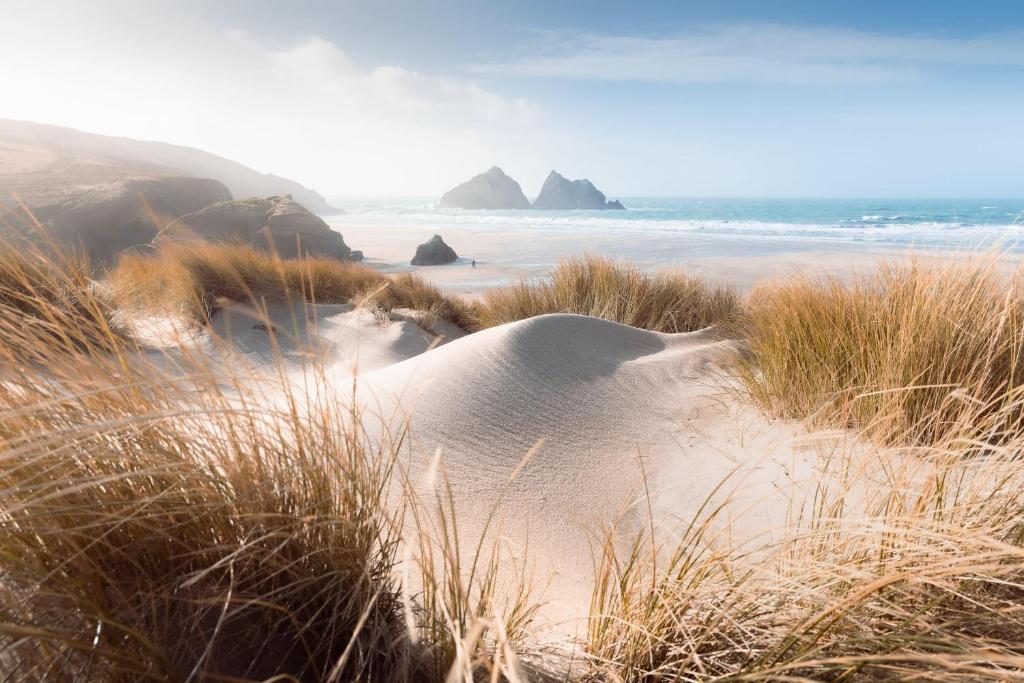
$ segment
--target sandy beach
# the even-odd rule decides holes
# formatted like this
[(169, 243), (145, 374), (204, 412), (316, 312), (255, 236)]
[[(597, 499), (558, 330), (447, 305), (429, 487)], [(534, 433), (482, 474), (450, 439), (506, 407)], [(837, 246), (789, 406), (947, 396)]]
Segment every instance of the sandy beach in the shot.
[[(631, 262), (653, 269), (680, 269), (713, 282), (732, 285), (745, 293), (760, 282), (796, 274), (828, 274), (846, 278), (857, 272), (869, 271), (882, 260), (895, 260), (912, 255), (941, 260), (976, 258), (982, 252), (927, 248), (900, 248), (816, 240), (779, 240), (752, 238), (703, 237), (686, 234), (588, 234), (584, 228), (557, 233), (536, 231), (521, 233), (476, 230), (456, 227), (437, 230), (461, 257), (456, 263), (441, 266), (415, 267), (408, 263), (417, 245), (429, 239), (434, 230), (421, 226), (374, 225), (347, 221), (331, 223), (334, 228), (341, 231), (347, 242), (366, 253), (366, 264), (386, 272), (414, 272), (452, 293), (475, 296), (488, 289), (524, 278), (533, 278), (550, 270), (560, 259), (592, 254)], [(1020, 263), (1020, 253), (1001, 253), (999, 259), (1009, 267)]]

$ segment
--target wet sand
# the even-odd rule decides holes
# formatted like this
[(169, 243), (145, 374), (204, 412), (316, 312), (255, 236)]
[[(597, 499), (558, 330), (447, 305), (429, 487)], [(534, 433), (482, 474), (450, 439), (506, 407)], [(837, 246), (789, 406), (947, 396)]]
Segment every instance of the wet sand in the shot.
[[(415, 271), (433, 283), (453, 293), (476, 295), (490, 288), (516, 280), (541, 275), (563, 258), (593, 254), (628, 261), (650, 268), (680, 268), (716, 282), (731, 283), (742, 291), (748, 291), (761, 281), (803, 273), (826, 273), (842, 277), (873, 268), (879, 261), (917, 254), (932, 258), (969, 258), (971, 253), (887, 248), (841, 242), (710, 237), (688, 234), (587, 233), (583, 230), (555, 233), (548, 231), (499, 232), (454, 228), (441, 230), (442, 237), (461, 256), (458, 262), (446, 266), (413, 267), (409, 263), (417, 245), (429, 239), (434, 230), (424, 227), (385, 227), (356, 223), (335, 224), (350, 246), (365, 251), (367, 264), (387, 272)], [(1009, 267), (1020, 263), (1020, 255), (1010, 254), (999, 256)]]

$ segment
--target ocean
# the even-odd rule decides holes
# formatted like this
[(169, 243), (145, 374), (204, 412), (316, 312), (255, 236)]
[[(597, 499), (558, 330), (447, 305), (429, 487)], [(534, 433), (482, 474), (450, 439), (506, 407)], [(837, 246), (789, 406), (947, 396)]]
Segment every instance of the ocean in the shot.
[(368, 264), (389, 272), (414, 269), (409, 262), (417, 245), (438, 233), (461, 256), (458, 262), (449, 266), (415, 269), (435, 284), (455, 291), (471, 293), (545, 272), (564, 258), (595, 254), (652, 268), (681, 268), (734, 282), (747, 289), (764, 277), (818, 267), (841, 273), (877, 262), (878, 253), (896, 250), (1001, 250), (1024, 254), (1024, 200), (972, 199), (943, 200), (895, 199), (792, 199), (622, 198), (626, 211), (467, 211), (434, 208), (434, 199), (350, 200), (341, 203), (347, 214), (326, 217), (352, 248), (364, 251)]
[(408, 228), (427, 228), (442, 231), (445, 227), (483, 231), (512, 231), (523, 236), (530, 233), (563, 234), (583, 229), (590, 233), (681, 233), (726, 239), (737, 238), (770, 241), (788, 240), (855, 243), (900, 247), (988, 248), (994, 244), (1003, 244), (1009, 249), (1024, 250), (1024, 199), (808, 199), (624, 198), (625, 211), (467, 211), (435, 208), (432, 199), (349, 200), (343, 204), (348, 214), (331, 218), (339, 227), (351, 222)]

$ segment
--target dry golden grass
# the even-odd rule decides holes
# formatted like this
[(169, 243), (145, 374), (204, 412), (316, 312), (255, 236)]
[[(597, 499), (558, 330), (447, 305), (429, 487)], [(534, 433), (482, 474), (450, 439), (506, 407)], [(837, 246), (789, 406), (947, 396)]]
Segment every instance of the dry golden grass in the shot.
[[(108, 302), (98, 295), (94, 288), (90, 263), (84, 255), (51, 251), (27, 240), (14, 242), (0, 241), (0, 338), (10, 340), (28, 332), (46, 340), (49, 346), (67, 350), (109, 350), (112, 345), (118, 346), (126, 341), (112, 322), (112, 312)], [(31, 345), (7, 344), (0, 354), (25, 360), (39, 360), (34, 354), (39, 350)]]
[[(299, 394), (248, 376), (215, 374), (201, 362), (184, 362), (173, 371), (111, 337), (110, 343), (98, 339), (87, 323), (96, 303), (92, 284), (85, 278), (62, 281), (61, 295), (26, 306), (0, 306), (0, 679), (26, 681), (442, 680), (450, 669), (474, 673), (485, 667), (514, 672), (511, 638), (519, 636), (532, 611), (519, 591), (506, 601), (494, 583), (496, 553), (467, 571), (456, 551), (441, 538), (423, 550), (411, 539), (411, 560), (422, 569), (421, 594), (409, 596), (394, 574), (406, 497), (393, 468), (406, 440), (402, 432), (371, 441), (359, 415), (318, 376), (320, 388)], [(21, 302), (22, 280), (0, 280), (0, 302)], [(6, 252), (8, 271), (23, 267), (16, 252)], [(43, 266), (32, 277), (60, 272)], [(417, 512), (425, 521), (445, 516)], [(492, 613), (499, 604), (510, 619)], [(65, 310), (67, 300), (85, 304)], [(52, 285), (34, 281), (35, 291)]]
[(205, 243), (167, 245), (151, 255), (125, 254), (106, 278), (113, 299), (121, 305), (133, 308), (175, 313), (199, 324), (230, 303), (258, 303), (297, 299), (318, 303), (354, 303), (384, 308), (410, 308), (425, 311), (461, 326), (468, 326), (467, 307), (462, 302), (446, 295), (414, 274), (405, 273), (389, 277), (367, 266), (324, 257), (309, 257), (285, 260), (247, 246)]
[(741, 334), (746, 338), (751, 354), (740, 370), (752, 398), (770, 413), (788, 418), (811, 418), (815, 423), (869, 428), (875, 436), (892, 443), (931, 443), (969, 417), (999, 412), (1011, 437), (1020, 430), (1021, 411), (1003, 409), (1018, 402), (1018, 389), (1024, 380), (1024, 281), (1020, 275), (1005, 276), (990, 257), (959, 263), (913, 260), (882, 265), (877, 272), (861, 275), (849, 284), (833, 278), (800, 278), (784, 282), (769, 282), (752, 292)]
[(242, 245), (204, 244), (171, 244), (150, 255), (124, 254), (105, 280), (112, 301), (127, 308), (177, 314), (194, 323), (201, 323), (230, 303), (263, 303), (295, 298), (318, 303), (352, 303), (388, 310), (405, 307), (424, 312), (472, 331), (543, 314), (564, 312), (591, 315), (641, 328), (665, 332), (693, 331), (731, 318), (738, 306), (738, 297), (730, 288), (710, 286), (702, 280), (679, 274), (648, 275), (637, 268), (594, 257), (563, 262), (545, 278), (488, 291), (480, 302), (469, 303), (445, 294), (412, 272), (386, 275), (360, 264), (315, 257), (284, 260)]
[[(595, 586), (586, 652), (604, 680), (641, 681), (771, 681), (922, 680), (995, 681), (1024, 680), (1024, 537), (1019, 518), (1024, 508), (1024, 474), (1019, 465), (1024, 439), (1021, 434), (983, 459), (963, 458), (964, 444), (980, 435), (969, 429), (927, 449), (888, 451), (869, 449), (839, 451), (828, 459), (816, 490), (803, 508), (797, 503), (791, 528), (775, 542), (753, 552), (727, 544), (717, 533), (721, 508), (706, 509), (674, 538), (668, 534), (642, 538), (622, 557), (607, 543)], [(998, 417), (980, 429), (997, 428)], [(654, 546), (661, 563), (651, 560)]]
[[(298, 393), (241, 375), (217, 376), (200, 363), (167, 371), (119, 340), (85, 272), (5, 251), (0, 294), (0, 679), (24, 681), (157, 681), (528, 680), (520, 660), (531, 639), (536, 609), (524, 585), (498, 585), (498, 567), (509, 560), (492, 550), (459, 549), (450, 497), (442, 485), (435, 501), (416, 501), (394, 475), (407, 435), (403, 432), (372, 441), (360, 415), (329, 386)], [(947, 303), (944, 318), (928, 307), (914, 315), (889, 294), (865, 309), (804, 290), (788, 315), (776, 312), (779, 336), (831, 320), (824, 330), (841, 341), (838, 311), (900, 311), (908, 328), (881, 326), (902, 339), (921, 338), (922, 356), (973, 372), (946, 375), (992, 389), (988, 409), (952, 411), (940, 424), (921, 423), (947, 413), (926, 410), (905, 421), (907, 436), (894, 435), (889, 403), (862, 415), (864, 429), (916, 447), (886, 450), (851, 439), (822, 454), (821, 475), (805, 501), (794, 501), (793, 524), (755, 552), (729, 544), (718, 534), (721, 509), (708, 507), (675, 534), (654, 527), (622, 555), (608, 542), (599, 555), (581, 677), (610, 681), (1024, 680), (1024, 478), (1020, 399), (982, 381), (1016, 365), (1000, 326), (973, 320), (988, 335), (961, 340), (953, 333), (971, 311), (998, 312), (987, 275), (912, 269), (888, 274), (875, 284), (910, 296)], [(404, 543), (419, 570), (423, 589), (414, 596), (394, 572)], [(836, 373), (825, 362), (803, 366), (807, 372)], [(403, 538), (402, 513), (412, 518), (413, 538)], [(907, 348), (892, 361), (918, 362)], [(1002, 287), (1003, 299), (1013, 303), (1016, 289)], [(1006, 330), (1022, 321), (1005, 313)], [(839, 354), (822, 357), (842, 369)]]
[[(72, 325), (65, 332), (76, 344), (51, 345), (50, 333), (22, 323), (63, 314), (3, 309), (3, 348), (34, 348), (36, 364), (4, 364), (0, 395), (0, 565), (0, 669), (20, 680), (208, 680), (227, 673), (263, 678), (285, 671), (324, 680), (351, 642), (359, 646), (342, 670), (378, 674), (401, 668), (395, 635), (402, 630), (389, 577), (392, 542), (377, 500), (388, 462), (374, 461), (328, 411), (307, 411), (307, 419), (264, 411), (252, 402), (228, 402), (196, 367), (185, 385), (176, 384), (139, 358), (93, 346), (93, 339)], [(67, 293), (67, 297), (88, 300), (89, 287)], [(198, 387), (201, 399), (188, 397)]]
[(592, 316), (640, 328), (662, 332), (679, 332), (694, 331), (725, 320), (735, 312), (738, 302), (737, 294), (730, 288), (712, 286), (700, 279), (676, 273), (649, 275), (633, 266), (598, 257), (564, 260), (548, 275), (536, 281), (522, 281), (516, 284), (488, 291), (475, 309), (476, 327), (485, 328), (535, 316), (553, 313), (572, 313)]

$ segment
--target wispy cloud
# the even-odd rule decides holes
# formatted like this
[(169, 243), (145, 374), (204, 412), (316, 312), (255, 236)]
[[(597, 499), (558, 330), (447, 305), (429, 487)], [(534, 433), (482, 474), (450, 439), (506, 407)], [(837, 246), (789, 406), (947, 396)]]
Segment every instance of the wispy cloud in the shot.
[(684, 34), (658, 37), (549, 33), (517, 59), (476, 65), (475, 70), (484, 73), (552, 78), (680, 83), (710, 83), (733, 82), (791, 84), (868, 83), (908, 80), (924, 75), (929, 68), (946, 65), (1024, 67), (1024, 30), (967, 39), (885, 34), (854, 30), (768, 24), (745, 24), (707, 27)]
[(536, 104), (521, 98), (510, 98), (487, 90), (470, 81), (422, 74), (400, 66), (386, 65), (360, 70), (340, 47), (322, 38), (312, 37), (287, 50), (268, 54), (274, 73), (288, 81), (302, 83), (304, 88), (331, 96), (341, 103), (365, 107), (370, 104), (420, 113), (433, 113), (492, 121), (517, 120), (533, 120), (537, 114)]

